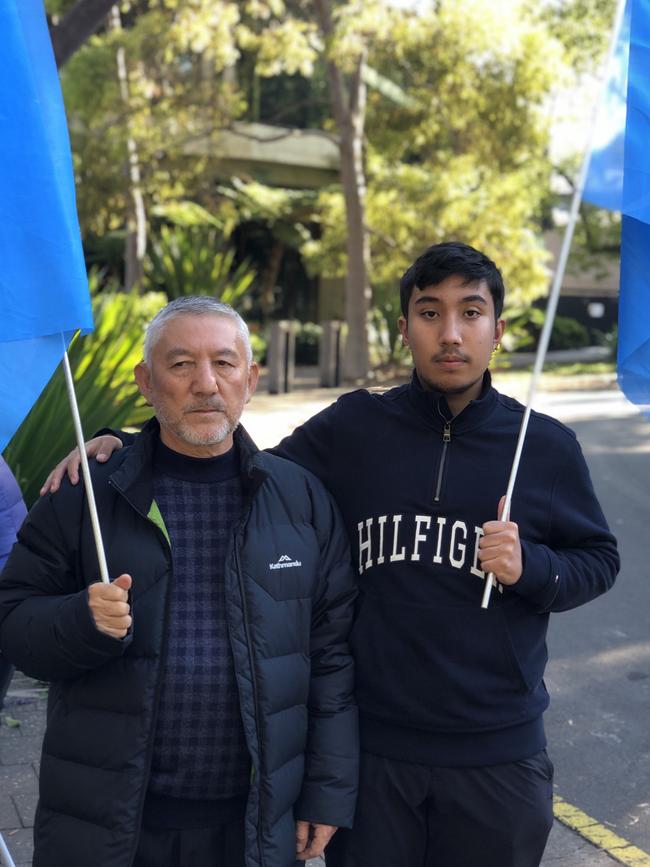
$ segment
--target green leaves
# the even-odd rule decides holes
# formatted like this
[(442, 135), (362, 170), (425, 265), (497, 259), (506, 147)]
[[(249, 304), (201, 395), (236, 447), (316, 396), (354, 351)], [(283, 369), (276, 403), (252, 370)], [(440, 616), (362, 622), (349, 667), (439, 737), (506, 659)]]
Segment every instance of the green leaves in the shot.
[[(144, 325), (167, 300), (160, 293), (149, 293), (143, 296), (114, 292), (104, 292), (93, 301), (96, 329), (90, 335), (75, 338), (69, 351), (84, 434), (88, 436), (101, 427), (110, 426), (118, 428), (141, 422), (151, 414), (138, 392), (133, 379), (133, 367), (141, 360)], [(4, 452), (4, 456), (16, 475), (29, 507), (37, 499), (40, 486), (51, 469), (75, 444), (74, 431), (62, 369), (59, 368)]]
[(213, 226), (191, 225), (170, 227), (163, 224), (150, 246), (145, 267), (146, 281), (150, 288), (165, 292), (170, 300), (185, 295), (212, 295), (235, 307), (241, 306), (245, 294), (255, 278), (255, 273), (245, 261), (233, 269), (235, 250), (227, 248), (221, 231)]

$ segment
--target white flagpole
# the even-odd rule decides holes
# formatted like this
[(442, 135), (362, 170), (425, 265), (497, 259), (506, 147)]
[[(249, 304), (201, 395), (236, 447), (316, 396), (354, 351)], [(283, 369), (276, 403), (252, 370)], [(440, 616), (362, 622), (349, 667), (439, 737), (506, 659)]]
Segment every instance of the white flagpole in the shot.
[(110, 583), (110, 581), (96, 505), (93, 487), (84, 443), (84, 439), (71, 369), (64, 340), (64, 349), (63, 362), (67, 391), (74, 424), (77, 443), (81, 460), (82, 471), (97, 553), (101, 580), (105, 583)]
[(3, 837), (0, 832), (0, 864), (5, 865), (5, 867), (15, 867), (15, 863), (12, 858), (7, 847)]
[[(591, 116), (589, 136), (580, 171), (575, 188), (568, 221), (564, 235), (563, 242), (547, 304), (544, 324), (539, 340), (528, 396), (528, 400), (522, 420), (505, 499), (501, 520), (505, 522), (509, 520), (512, 497), (530, 416), (549, 342), (563, 280), (586, 180), (595, 133), (598, 114), (608, 80), (609, 71), (616, 49), (625, 7), (625, 0), (618, 0), (612, 35), (599, 91), (599, 97), (594, 103)], [(492, 586), (496, 583), (494, 573), (489, 573), (486, 578), (481, 607), (488, 608)]]

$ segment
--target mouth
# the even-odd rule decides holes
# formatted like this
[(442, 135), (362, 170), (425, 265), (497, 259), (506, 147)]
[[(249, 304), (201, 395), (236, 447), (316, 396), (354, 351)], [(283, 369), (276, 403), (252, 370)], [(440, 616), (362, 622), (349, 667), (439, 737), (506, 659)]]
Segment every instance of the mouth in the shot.
[(189, 414), (201, 416), (210, 416), (216, 414), (222, 414), (223, 410), (215, 408), (201, 408), (197, 409), (193, 409), (186, 412)]
[(445, 369), (454, 369), (460, 367), (466, 363), (466, 359), (455, 356), (451, 356), (447, 357), (442, 357), (434, 359), (434, 362)]

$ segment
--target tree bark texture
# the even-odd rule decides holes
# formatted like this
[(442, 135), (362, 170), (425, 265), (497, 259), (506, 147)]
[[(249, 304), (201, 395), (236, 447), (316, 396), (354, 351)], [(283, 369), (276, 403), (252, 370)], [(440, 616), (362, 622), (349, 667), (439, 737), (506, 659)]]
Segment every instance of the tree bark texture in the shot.
[[(127, 219), (127, 233), (125, 249), (125, 288), (128, 292), (141, 281), (144, 271), (144, 260), (147, 242), (147, 220), (142, 189), (139, 156), (136, 142), (129, 130), (127, 136), (129, 191), (132, 207)], [(128, 75), (125, 50), (120, 46), (117, 51), (117, 69), (121, 98), (127, 110), (127, 125), (129, 124), (128, 111), (130, 101)], [(111, 27), (116, 30), (121, 30), (121, 19), (119, 9), (114, 7), (111, 14)]]
[[(366, 87), (362, 75), (365, 55), (359, 57), (355, 68), (347, 84), (339, 67), (333, 59), (327, 59), (327, 71), (332, 109), (339, 136), (341, 182), (345, 201), (347, 237), (347, 263), (345, 308), (347, 335), (343, 359), (344, 378), (348, 381), (365, 379), (370, 368), (367, 324), (371, 295), (369, 283), (370, 245), (365, 219), (365, 199), (366, 187), (363, 160), (363, 144), (366, 103)], [(327, 43), (331, 40), (333, 29), (330, 0), (314, 0), (322, 35)]]

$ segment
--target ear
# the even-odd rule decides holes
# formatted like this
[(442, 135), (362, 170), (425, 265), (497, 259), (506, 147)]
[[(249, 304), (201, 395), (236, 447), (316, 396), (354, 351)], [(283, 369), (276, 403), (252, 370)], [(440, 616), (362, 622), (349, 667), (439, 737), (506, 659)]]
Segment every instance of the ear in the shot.
[(248, 403), (256, 390), (259, 378), (259, 366), (256, 362), (252, 362), (248, 374), (247, 390), (246, 403)]
[(139, 362), (134, 369), (134, 377), (139, 390), (145, 399), (149, 402), (150, 386), (151, 374), (146, 362)]
[(402, 342), (404, 346), (409, 346), (408, 331), (408, 320), (402, 314), (398, 320), (398, 327), (402, 338)]
[(505, 331), (506, 323), (504, 319), (500, 319), (496, 322), (495, 329), (495, 333), (494, 337), (495, 343), (500, 343), (502, 339), (503, 335)]

